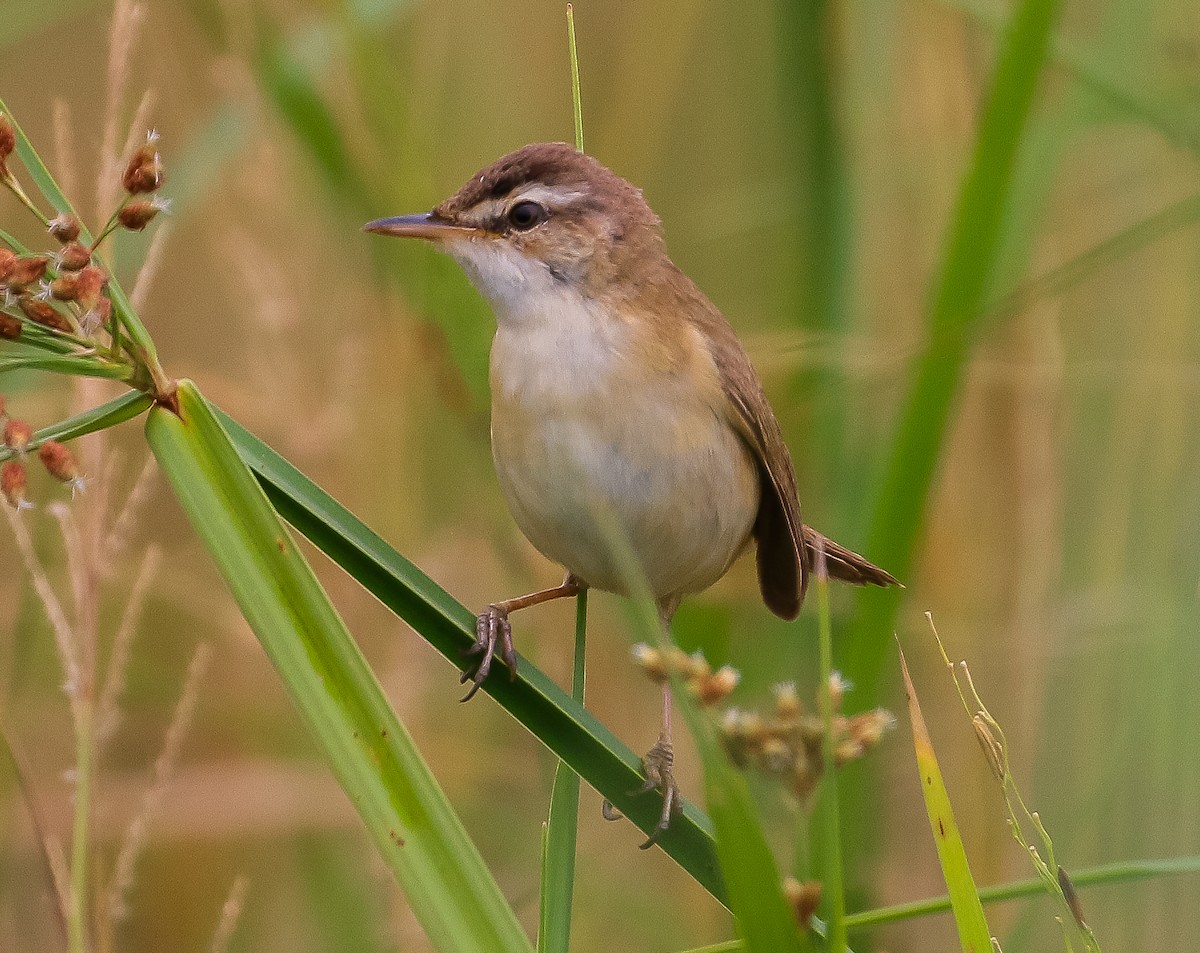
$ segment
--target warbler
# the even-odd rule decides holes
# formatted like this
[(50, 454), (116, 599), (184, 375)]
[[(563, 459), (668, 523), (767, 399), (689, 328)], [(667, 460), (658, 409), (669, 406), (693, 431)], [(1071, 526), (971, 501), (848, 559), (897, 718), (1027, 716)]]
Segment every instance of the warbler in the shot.
[[(427, 213), (378, 219), (363, 227), (372, 233), (428, 240), (458, 261), (495, 312), (497, 327), (490, 354), (491, 443), (498, 480), (518, 527), (538, 550), (567, 571), (560, 586), (491, 604), (478, 616), (473, 653), (480, 655), (465, 702), (487, 678), (497, 651), (512, 675), (517, 667), (509, 616), (513, 611), (592, 588), (626, 595), (624, 570), (597, 515), (614, 520), (640, 563), (667, 631), (681, 599), (715, 584), (744, 550), (755, 546), (761, 595), (769, 610), (786, 619), (797, 617), (819, 549), (832, 577), (856, 584), (897, 585), (890, 574), (802, 523), (791, 457), (758, 375), (725, 317), (668, 256), (659, 219), (638, 189), (591, 157), (562, 142), (526, 145), (475, 174), (460, 190)], [(663, 791), (663, 813), (647, 847), (666, 829), (680, 802), (673, 775), (670, 686), (663, 684), (663, 732), (643, 761), (648, 786)]]

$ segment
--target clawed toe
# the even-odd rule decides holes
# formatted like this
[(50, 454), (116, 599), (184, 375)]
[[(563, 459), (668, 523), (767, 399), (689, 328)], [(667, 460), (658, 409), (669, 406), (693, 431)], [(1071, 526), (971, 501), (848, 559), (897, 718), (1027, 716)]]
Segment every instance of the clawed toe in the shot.
[(654, 846), (669, 827), (672, 818), (682, 810), (682, 796), (673, 776), (673, 749), (670, 741), (665, 736), (661, 736), (656, 743), (643, 759), (646, 780), (639, 793), (657, 789), (662, 793), (663, 803), (660, 819), (648, 838), (640, 847), (644, 850)]
[[(670, 742), (662, 736), (643, 759), (643, 767), (646, 779), (642, 786), (629, 794), (635, 796), (659, 789), (663, 796), (663, 805), (659, 821), (646, 841), (640, 845), (640, 849), (648, 849), (656, 844), (669, 827), (672, 818), (682, 812), (683, 800), (680, 790), (673, 777), (673, 750)], [(602, 816), (608, 821), (620, 820), (624, 815), (606, 798), (602, 805)]]
[(645, 850), (657, 844), (662, 835), (668, 830), (672, 818), (682, 811), (682, 797), (679, 789), (673, 779), (668, 779), (663, 788), (663, 806), (659, 821), (645, 842), (640, 845), (640, 849)]
[(472, 679), (473, 684), (461, 701), (466, 703), (475, 695), (488, 676), (498, 647), (502, 659), (509, 669), (510, 679), (515, 679), (517, 663), (515, 650), (512, 639), (511, 625), (506, 611), (493, 604), (477, 617), (475, 642), (463, 653), (467, 655), (483, 655), (474, 670), (466, 669), (460, 677), (460, 684)]

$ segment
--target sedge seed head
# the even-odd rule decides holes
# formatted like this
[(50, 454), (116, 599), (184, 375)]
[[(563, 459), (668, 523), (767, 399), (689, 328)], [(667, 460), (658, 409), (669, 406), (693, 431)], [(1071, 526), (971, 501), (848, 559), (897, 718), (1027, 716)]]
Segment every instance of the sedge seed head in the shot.
[(78, 237), (81, 231), (80, 221), (73, 215), (63, 212), (49, 222), (48, 229), (51, 235), (64, 244), (74, 242)]
[(880, 742), (885, 733), (895, 726), (895, 717), (887, 710), (879, 708), (858, 714), (850, 718), (847, 723), (847, 734), (866, 749), (872, 748)]
[(77, 271), (87, 266), (91, 260), (91, 250), (78, 241), (72, 241), (59, 250), (55, 258), (56, 267), (62, 271)]
[(22, 326), (22, 322), (17, 318), (6, 313), (0, 312), (0, 339), (11, 340), (17, 340), (21, 336)]
[(680, 677), (687, 677), (691, 671), (692, 665), (692, 658), (677, 646), (670, 644), (665, 648), (664, 655), (668, 670), (673, 674)]
[(19, 453), (24, 451), (32, 438), (33, 432), (31, 427), (26, 421), (15, 418), (10, 418), (6, 421), (3, 433), (5, 445), (11, 450)]
[(740, 673), (727, 664), (711, 675), (703, 675), (695, 680), (694, 685), (696, 696), (701, 705), (708, 706), (721, 702), (735, 689), (740, 679)]
[(24, 295), (19, 300), (19, 306), (29, 319), (41, 325), (60, 331), (71, 331), (71, 325), (57, 309), (47, 301), (28, 295)]
[(794, 682), (789, 681), (776, 685), (773, 690), (775, 698), (775, 708), (777, 716), (783, 720), (793, 720), (803, 713), (803, 707)]
[(80, 272), (65, 272), (51, 282), (49, 286), (50, 293), (53, 298), (60, 301), (73, 301), (77, 299)]
[(161, 212), (170, 214), (171, 200), (156, 197), (151, 200), (141, 200), (128, 203), (118, 213), (118, 220), (122, 227), (132, 231), (141, 231)]
[(681, 668), (680, 674), (685, 678), (694, 680), (708, 677), (713, 672), (702, 651), (698, 649), (689, 656)]
[(822, 892), (822, 884), (818, 881), (800, 882), (792, 877), (787, 877), (783, 883), (783, 892), (787, 901), (792, 908), (799, 924), (805, 928), (809, 927), (811, 918), (816, 912), (820, 904)]
[(108, 274), (101, 268), (95, 265), (89, 265), (77, 273), (78, 276), (75, 283), (76, 293), (75, 299), (85, 311), (95, 308), (101, 296), (102, 291), (109, 279)]
[(773, 774), (782, 775), (788, 773), (794, 765), (796, 759), (794, 750), (783, 741), (776, 738), (767, 738), (761, 745), (757, 753), (765, 770)]
[(833, 671), (830, 676), (830, 691), (831, 703), (834, 711), (839, 710), (846, 693), (853, 689), (852, 683), (848, 680), (838, 671)]
[(107, 296), (101, 296), (94, 307), (84, 312), (80, 319), (80, 327), (85, 336), (90, 336), (110, 321), (112, 312), (112, 302)]
[(0, 248), (0, 282), (6, 282), (17, 259), (17, 254), (6, 248)]
[(834, 763), (839, 767), (863, 757), (866, 752), (866, 748), (860, 740), (853, 737), (847, 737), (840, 740), (836, 745), (834, 751)]
[(126, 191), (132, 195), (153, 193), (165, 182), (160, 153), (157, 147), (157, 134), (152, 131), (147, 135), (147, 141), (134, 152), (129, 161), (122, 177), (122, 183)]
[(32, 508), (32, 504), (27, 501), (27, 474), (24, 464), (17, 460), (9, 460), (0, 467), (0, 492), (14, 509), (21, 510)]
[(36, 256), (19, 256), (11, 263), (5, 283), (11, 290), (20, 290), (38, 282), (44, 275), (50, 262), (47, 256), (34, 255)]
[(55, 479), (61, 482), (74, 484), (80, 482), (80, 474), (76, 460), (68, 447), (54, 440), (47, 440), (38, 448), (38, 458), (49, 474)]
[(652, 681), (659, 683), (664, 682), (668, 676), (668, 671), (662, 653), (657, 649), (645, 643), (638, 643), (632, 647), (631, 651), (634, 661)]

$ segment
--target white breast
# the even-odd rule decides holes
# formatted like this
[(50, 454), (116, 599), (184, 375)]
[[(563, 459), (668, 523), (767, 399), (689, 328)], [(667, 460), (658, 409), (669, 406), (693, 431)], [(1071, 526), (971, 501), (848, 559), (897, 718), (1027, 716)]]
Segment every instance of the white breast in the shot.
[[(539, 550), (596, 588), (622, 592), (622, 577), (594, 520), (597, 509), (614, 514), (621, 521), (658, 597), (701, 591), (721, 576), (744, 546), (758, 509), (758, 476), (750, 455), (718, 407), (685, 376), (640, 373), (647, 365), (631, 325), (557, 280), (541, 265), (503, 247), (458, 257), (496, 310), (498, 326), (491, 353), (492, 445), (498, 477), (517, 524)], [(680, 347), (695, 347), (698, 341), (680, 341)]]

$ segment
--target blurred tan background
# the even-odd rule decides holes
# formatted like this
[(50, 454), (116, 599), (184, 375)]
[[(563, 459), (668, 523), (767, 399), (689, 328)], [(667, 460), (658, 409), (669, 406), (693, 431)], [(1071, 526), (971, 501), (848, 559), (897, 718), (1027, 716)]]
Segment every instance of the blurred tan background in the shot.
[[(1189, 0), (1068, 2), (1020, 160), (1015, 201), (990, 299), (997, 304), (968, 366), (897, 629), (910, 657), (980, 884), (1031, 876), (924, 624), (927, 609), (1009, 734), (1014, 771), (1070, 869), (1130, 858), (1200, 854), (1197, 586), (1200, 558), (1199, 322), (1200, 33)], [(471, 608), (556, 581), (558, 572), (519, 537), (497, 489), (487, 443), (486, 354), (493, 321), (461, 273), (429, 251), (362, 235), (367, 218), (427, 209), (500, 154), (527, 142), (573, 135), (563, 6), (556, 2), (148, 0), (134, 43), (120, 137), (147, 89), (176, 209), (143, 314), (170, 373), (197, 379), (209, 397), (283, 453)], [(795, 453), (806, 519), (854, 548), (864, 542), (867, 498), (906, 390), (951, 209), (966, 164), (1005, 6), (972, 0), (855, 0), (837, 3), (578, 2), (577, 9), (587, 150), (640, 186), (664, 222), (671, 254), (729, 316), (762, 373)], [(149, 829), (116, 934), (119, 950), (208, 950), (232, 884), (246, 878), (232, 951), (417, 951), (429, 948), (288, 703), (277, 679), (166, 488), (154, 480), (102, 594), (98, 649), (105, 658), (147, 547), (162, 552), (131, 650), (120, 723), (94, 784), (97, 866), (109, 868), (141, 799), (197, 643), (212, 647), (191, 726)], [(539, 838), (554, 764), (545, 751), (485, 697), (461, 707), (455, 671), (342, 573), (316, 557), (322, 579), (525, 924), (536, 924)], [(96, 154), (104, 137), (110, 9), (107, 2), (0, 0), (0, 92), (95, 224)], [(598, 796), (583, 792), (575, 949), (675, 951), (731, 937), (729, 917), (660, 852), (638, 852), (636, 831), (600, 820)], [(72, 734), (50, 631), (7, 528), (0, 541), (0, 713), (24, 753), (49, 832), (70, 838)], [(813, 619), (784, 627), (759, 604), (750, 560), (681, 614), (679, 640), (745, 672), (735, 703), (761, 705), (779, 680), (813, 693)], [(848, 832), (869, 858), (852, 873), (856, 909), (942, 892), (904, 726), (860, 772), (873, 823)], [(1082, 899), (1106, 950), (1185, 951), (1200, 947), (1200, 884), (1193, 878), (1100, 888)], [(28, 952), (61, 949), (24, 799), (10, 771), (0, 772), (0, 949)], [(657, 691), (632, 668), (618, 600), (592, 598), (588, 706), (636, 751), (654, 741)], [(570, 678), (571, 608), (550, 606), (518, 617), (517, 647), (556, 678)], [(16, 375), (0, 383), (11, 409), (40, 427), (69, 413), (81, 389), (57, 379)], [(1006, 951), (1060, 948), (1050, 904), (1038, 898), (990, 914)], [(134, 484), (147, 454), (133, 422), (86, 455), (118, 503)], [(955, 950), (954, 926), (942, 916), (856, 938), (855, 950)], [(58, 526), (44, 505), (24, 519), (63, 599), (69, 587)], [(790, 866), (796, 810), (776, 788), (755, 782), (784, 866)], [(123, 237), (118, 261), (131, 282), (150, 240)], [(55, 162), (55, 100), (70, 107), (68, 156)], [(0, 225), (36, 240), (27, 216), (2, 195)], [(698, 792), (694, 755), (680, 751), (684, 791)], [(44, 478), (30, 488), (39, 504), (67, 498)], [(891, 677), (883, 701), (899, 712), (902, 696)], [(88, 493), (75, 508), (100, 507), (104, 494)]]

